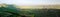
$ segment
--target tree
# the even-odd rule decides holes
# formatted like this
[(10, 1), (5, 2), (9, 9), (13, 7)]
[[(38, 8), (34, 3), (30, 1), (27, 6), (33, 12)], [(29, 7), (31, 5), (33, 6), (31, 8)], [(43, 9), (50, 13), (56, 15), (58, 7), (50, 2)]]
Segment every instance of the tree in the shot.
[[(20, 13), (19, 13), (20, 11), (17, 10), (15, 7), (13, 7), (13, 5), (10, 5), (10, 7), (9, 7), (9, 4), (8, 7), (3, 7), (4, 6), (0, 7), (0, 17), (17, 17), (20, 16)], [(13, 7), (13, 9), (12, 8)], [(11, 6), (12, 6), (12, 7)]]

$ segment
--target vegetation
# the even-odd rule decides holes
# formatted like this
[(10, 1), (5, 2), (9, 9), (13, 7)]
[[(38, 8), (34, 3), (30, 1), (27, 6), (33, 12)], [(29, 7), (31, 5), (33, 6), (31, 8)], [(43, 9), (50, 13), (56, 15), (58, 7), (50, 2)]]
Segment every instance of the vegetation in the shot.
[(0, 7), (0, 17), (16, 17), (20, 15), (20, 12), (19, 14), (20, 10), (19, 12), (15, 7), (13, 10), (13, 6), (12, 4), (10, 8), (9, 6), (7, 7), (2, 7), (4, 6)]
[(0, 9), (0, 17), (60, 17), (60, 9), (22, 9), (18, 10), (16, 7), (15, 8), (13, 4), (7, 4), (5, 5), (9, 7), (7, 7), (1, 6)]

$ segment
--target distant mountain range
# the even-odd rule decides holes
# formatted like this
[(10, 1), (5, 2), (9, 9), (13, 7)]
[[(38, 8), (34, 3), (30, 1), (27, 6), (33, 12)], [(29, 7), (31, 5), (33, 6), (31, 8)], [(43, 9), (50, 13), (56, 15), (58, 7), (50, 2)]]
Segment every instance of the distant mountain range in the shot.
[(56, 4), (54, 5), (33, 5), (29, 6), (31, 5), (25, 6), (16, 6), (22, 9), (45, 9), (43, 8), (52, 9), (60, 9), (60, 4)]
[[(17, 4), (16, 7), (21, 9), (45, 9), (46, 7), (47, 9), (60, 9), (60, 4), (50, 4), (50, 5), (20, 5), (18, 6)], [(5, 7), (5, 4), (3, 5)], [(0, 4), (1, 7), (1, 4)], [(12, 6), (9, 6), (12, 7)], [(11, 5), (12, 5), (12, 4)], [(15, 5), (14, 6), (15, 6)]]

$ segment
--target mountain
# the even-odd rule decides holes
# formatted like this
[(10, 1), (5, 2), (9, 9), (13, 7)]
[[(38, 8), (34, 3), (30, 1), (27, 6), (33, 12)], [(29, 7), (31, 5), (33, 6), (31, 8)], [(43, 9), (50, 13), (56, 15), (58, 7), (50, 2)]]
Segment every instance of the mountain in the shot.
[(43, 8), (52, 9), (60, 9), (60, 5), (58, 4), (54, 4), (56, 5), (33, 5), (29, 6), (31, 5), (25, 6), (27, 5), (22, 6), (24, 5), (20, 6), (16, 6), (19, 8), (24, 9), (45, 9)]

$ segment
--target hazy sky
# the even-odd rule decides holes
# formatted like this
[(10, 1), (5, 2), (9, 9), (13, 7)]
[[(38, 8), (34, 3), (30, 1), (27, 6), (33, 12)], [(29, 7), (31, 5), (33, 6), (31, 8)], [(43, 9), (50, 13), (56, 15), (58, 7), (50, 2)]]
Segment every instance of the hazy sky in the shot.
[(35, 5), (46, 4), (60, 4), (60, 0), (0, 0), (0, 3), (4, 3), (11, 4), (23, 5)]

